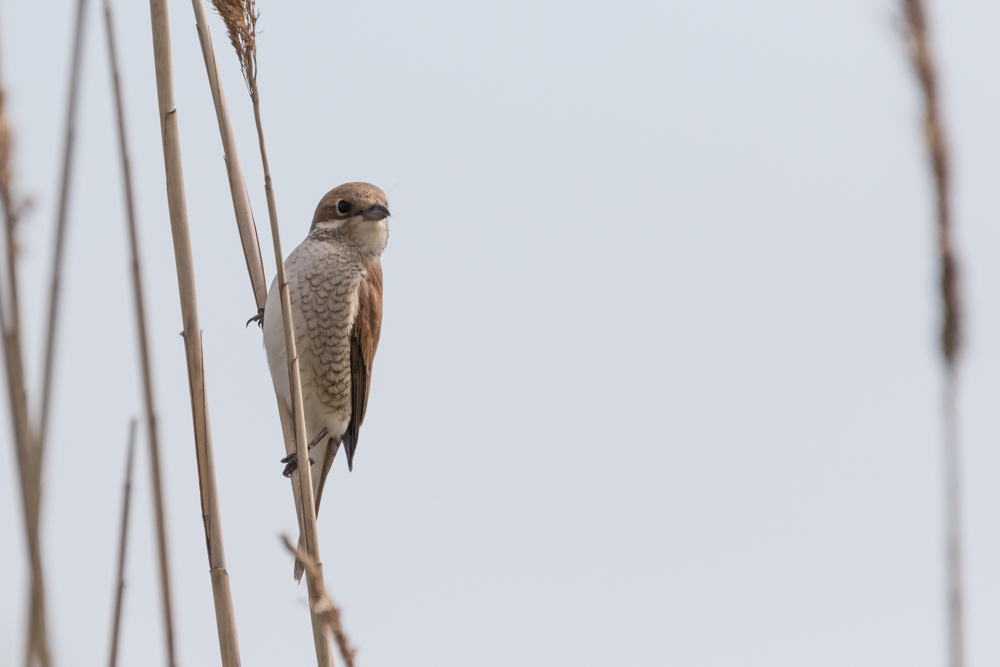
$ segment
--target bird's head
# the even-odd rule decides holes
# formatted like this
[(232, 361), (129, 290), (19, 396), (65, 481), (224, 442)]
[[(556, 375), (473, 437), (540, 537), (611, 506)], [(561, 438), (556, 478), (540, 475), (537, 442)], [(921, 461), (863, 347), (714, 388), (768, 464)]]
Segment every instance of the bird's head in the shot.
[(384, 249), (388, 238), (388, 230), (387, 219), (390, 214), (385, 193), (379, 188), (371, 184), (360, 182), (354, 182), (341, 185), (331, 190), (322, 197), (315, 211), (310, 230), (310, 236), (333, 238), (352, 246), (365, 255), (380, 255)]

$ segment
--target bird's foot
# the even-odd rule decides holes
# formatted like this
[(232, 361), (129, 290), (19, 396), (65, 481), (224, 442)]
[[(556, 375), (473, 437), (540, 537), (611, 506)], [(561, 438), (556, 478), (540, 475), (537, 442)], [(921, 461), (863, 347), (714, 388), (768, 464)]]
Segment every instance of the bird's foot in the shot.
[(246, 324), (247, 327), (252, 322), (256, 322), (261, 329), (263, 325), (264, 308), (260, 308), (257, 314), (249, 319)]
[[(297, 469), (298, 465), (297, 451), (281, 459), (281, 462), (286, 464), (282, 474), (286, 477), (290, 477), (293, 471)], [(327, 434), (327, 429), (325, 426), (313, 439), (307, 446), (307, 450), (311, 451)], [(315, 464), (315, 460), (310, 457), (310, 465)]]
[[(293, 451), (293, 453), (283, 458), (280, 462), (286, 464), (282, 472), (283, 476), (288, 477), (298, 468), (298, 460), (297, 453)], [(315, 464), (315, 460), (311, 457), (309, 459), (310, 465)]]

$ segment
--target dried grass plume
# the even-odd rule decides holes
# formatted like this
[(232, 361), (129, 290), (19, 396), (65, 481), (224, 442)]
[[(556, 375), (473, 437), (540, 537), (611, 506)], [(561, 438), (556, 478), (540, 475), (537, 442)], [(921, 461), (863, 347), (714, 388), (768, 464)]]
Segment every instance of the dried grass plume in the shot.
[[(12, 186), (12, 169), (11, 165), (12, 143), (11, 134), (6, 121), (5, 104), (5, 90), (0, 86), (0, 199), (12, 228), (16, 229), (17, 224), (22, 216), (31, 207), (31, 202), (28, 198), (15, 195)], [(15, 255), (17, 249), (15, 244)]]
[(929, 40), (926, 12), (921, 0), (903, 0), (903, 11), (905, 22), (904, 37), (912, 64), (923, 94), (924, 108), (924, 135), (933, 176), (936, 196), (937, 240), (940, 259), (940, 292), (943, 311), (940, 339), (942, 354), (947, 364), (955, 365), (961, 342), (961, 314), (958, 284), (957, 261), (951, 236), (951, 219), (948, 146), (940, 106), (938, 77)]
[(251, 81), (256, 80), (256, 24), (259, 14), (255, 5), (255, 0), (212, 0), (213, 5), (226, 26), (227, 34), (238, 56), (244, 77), (249, 89)]
[(924, 136), (936, 193), (936, 225), (939, 260), (939, 289), (942, 312), (940, 336), (941, 353), (944, 363), (944, 387), (943, 396), (945, 499), (946, 607), (948, 634), (948, 667), (962, 667), (965, 663), (964, 616), (964, 594), (962, 564), (961, 495), (957, 400), (958, 372), (957, 364), (962, 338), (958, 272), (958, 263), (953, 242), (950, 197), (949, 153), (941, 110), (939, 83), (929, 36), (927, 14), (922, 0), (901, 0), (905, 26), (904, 36), (913, 68), (921, 88), (924, 105)]

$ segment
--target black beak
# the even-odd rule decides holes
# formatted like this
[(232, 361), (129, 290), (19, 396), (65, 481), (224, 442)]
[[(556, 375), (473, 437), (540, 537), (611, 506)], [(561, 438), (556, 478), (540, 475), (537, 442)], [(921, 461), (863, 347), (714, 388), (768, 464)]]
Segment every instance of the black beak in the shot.
[(390, 213), (387, 207), (382, 205), (377, 204), (363, 212), (362, 217), (367, 220), (375, 221), (384, 219), (390, 216)]

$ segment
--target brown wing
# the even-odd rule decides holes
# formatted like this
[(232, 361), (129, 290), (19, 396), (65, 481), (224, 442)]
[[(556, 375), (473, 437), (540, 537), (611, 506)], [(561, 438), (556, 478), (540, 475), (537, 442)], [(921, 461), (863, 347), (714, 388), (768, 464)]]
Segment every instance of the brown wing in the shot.
[[(382, 270), (380, 260), (376, 257), (364, 266), (365, 274), (360, 284), (358, 297), (359, 303), (351, 334), (351, 398), (352, 408), (351, 417), (343, 441), (348, 460), (349, 469), (353, 470), (353, 457), (357, 444), (359, 430), (365, 414), (369, 390), (372, 366), (380, 335), (382, 311)], [(316, 507), (317, 513), (327, 477), (338, 448), (335, 444), (331, 443), (326, 454), (316, 495)]]
[(359, 287), (359, 305), (351, 335), (351, 391), (352, 413), (343, 441), (348, 461), (349, 469), (353, 469), (353, 457), (356, 449), (360, 427), (363, 422), (366, 410), (373, 362), (379, 340), (381, 327), (383, 282), (381, 264), (379, 258), (375, 258), (365, 265), (365, 275)]

